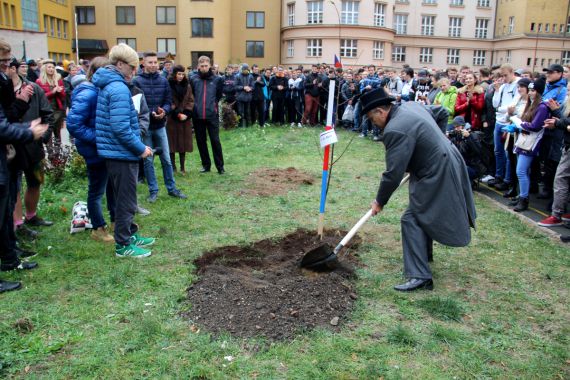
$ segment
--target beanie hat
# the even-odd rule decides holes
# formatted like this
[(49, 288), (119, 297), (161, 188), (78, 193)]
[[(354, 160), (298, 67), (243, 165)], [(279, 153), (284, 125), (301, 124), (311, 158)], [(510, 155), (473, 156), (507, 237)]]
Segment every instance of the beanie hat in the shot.
[(533, 89), (538, 93), (542, 95), (544, 92), (546, 85), (546, 83), (545, 79), (541, 77), (541, 78), (536, 79), (534, 82), (530, 83), (528, 88), (531, 89)]
[(529, 88), (529, 85), (533, 82), (528, 78), (522, 78), (518, 80), (517, 85), (521, 87)]
[(241, 71), (248, 70), (249, 72), (249, 65), (247, 63), (243, 63), (241, 66)]

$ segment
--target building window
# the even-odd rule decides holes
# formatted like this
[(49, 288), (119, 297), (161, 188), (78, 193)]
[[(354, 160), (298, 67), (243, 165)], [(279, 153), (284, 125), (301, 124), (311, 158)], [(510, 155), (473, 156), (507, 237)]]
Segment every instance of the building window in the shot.
[(459, 49), (447, 49), (447, 64), (450, 65), (459, 65), (460, 51)]
[(566, 65), (570, 64), (570, 51), (564, 51), (562, 55), (562, 65)]
[(449, 37), (461, 37), (461, 32), (462, 18), (458, 17), (450, 17), (449, 20), (449, 34), (448, 32)]
[(407, 34), (407, 27), (408, 15), (406, 14), (395, 14), (394, 21), (394, 28), (396, 32), (396, 34)]
[(166, 52), (170, 53), (174, 55), (176, 54), (176, 39), (174, 38), (157, 38), (157, 51), (160, 52)]
[(265, 57), (264, 56), (264, 41), (246, 41), (246, 57), (261, 58)]
[(289, 58), (294, 57), (294, 40), (288, 40), (287, 43), (287, 57)]
[(359, 1), (343, 1), (342, 4), (341, 23), (346, 24), (358, 24)]
[(213, 18), (192, 18), (191, 21), (192, 37), (213, 37)]
[(474, 51), (473, 60), (473, 65), (476, 66), (484, 66), (486, 63), (486, 50), (476, 50)]
[(423, 4), (437, 4), (437, 0), (423, 0), (422, 3)]
[[(15, 28), (16, 28), (18, 27), (17, 22), (17, 18), (16, 20), (17, 15), (16, 14), (16, 10), (15, 5), (10, 5), (11, 17), (11, 25)], [(7, 18), (7, 14), (6, 12), (6, 16)]]
[(531, 22), (530, 31), (535, 31), (536, 24), (533, 22), (532, 24)]
[[(567, 22), (566, 33), (570, 33), (570, 17), (569, 15)], [(561, 31), (562, 33), (562, 30)]]
[(479, 7), (486, 7), (486, 8), (490, 7), (490, 0), (478, 0), (477, 5)]
[(420, 50), (420, 55), (419, 57), (420, 63), (432, 63), (433, 61), (433, 48), (423, 47)]
[(62, 34), (63, 39), (68, 39), (68, 21), (63, 20), (62, 22), (63, 32), (63, 36)]
[(292, 3), (287, 5), (288, 19), (288, 26), (294, 26), (295, 24), (295, 3)]
[(117, 6), (116, 9), (116, 23), (119, 24), (135, 24), (136, 22), (135, 11), (135, 7), (133, 6)]
[(176, 24), (176, 7), (172, 6), (157, 6), (156, 9), (156, 23), (159, 24)]
[(117, 38), (117, 44), (123, 43), (126, 44), (135, 50), (137, 49), (136, 38)]
[(511, 63), (512, 55), (511, 50), (507, 50), (506, 53), (506, 58), (505, 60), (507, 63)]
[(435, 23), (435, 16), (422, 16), (421, 33), (422, 35), (427, 36), (432, 36), (434, 35)]
[(489, 20), (487, 19), (476, 19), (475, 38), (484, 39), (488, 38), (487, 37), (488, 31), (488, 24)]
[(310, 57), (321, 57), (322, 55), (322, 39), (308, 39), (307, 42), (307, 56)]
[(37, 0), (22, 0), (21, 4), (23, 27), (24, 30), (39, 31), (38, 7)]
[(323, 23), (323, 1), (308, 1), (307, 4), (307, 23), (310, 24), (318, 24)]
[(62, 36), (62, 20), (58, 19), (56, 19), (57, 34), (57, 38), (61, 38)]
[(545, 25), (545, 31), (546, 33), (550, 32), (550, 25), (551, 24), (547, 23)]
[(542, 27), (542, 23), (539, 23), (538, 26), (538, 32), (542, 32), (543, 28)]
[(373, 59), (379, 60), (383, 60), (384, 58), (384, 42), (380, 41), (374, 41), (373, 46)]
[(95, 24), (95, 7), (89, 6), (79, 6), (75, 8), (77, 16), (77, 23), (80, 24)]
[(557, 26), (558, 26), (557, 24), (553, 24), (552, 28), (552, 32), (555, 33), (556, 33), (558, 29)]
[(54, 17), (50, 17), (50, 36), (55, 36), (55, 19)]
[(406, 58), (406, 47), (404, 46), (399, 46), (395, 45), (394, 47), (393, 45), (392, 57), (392, 61), (395, 62), (405, 62)]
[(246, 12), (246, 27), (249, 28), (264, 28), (265, 26), (265, 12), (255, 12), (250, 11)]
[(385, 25), (385, 16), (386, 4), (380, 3), (375, 3), (374, 18), (374, 26), (380, 27), (384, 27)]
[(464, 5), (464, 1), (462, 0), (450, 0), (450, 5), (453, 6), (462, 6)]
[(344, 58), (356, 58), (357, 56), (357, 43), (358, 41), (354, 39), (341, 39), (340, 55)]
[(509, 21), (508, 34), (512, 34), (514, 31), (514, 23), (515, 19), (514, 16), (510, 16), (512, 17), (509, 17)]

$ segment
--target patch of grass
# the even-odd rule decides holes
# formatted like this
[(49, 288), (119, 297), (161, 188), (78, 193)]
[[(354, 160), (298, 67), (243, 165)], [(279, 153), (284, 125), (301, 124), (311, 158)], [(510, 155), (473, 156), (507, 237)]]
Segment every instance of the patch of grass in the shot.
[(388, 342), (392, 344), (402, 345), (409, 346), (414, 346), (418, 344), (418, 341), (413, 331), (401, 324), (399, 324), (395, 327), (388, 331), (387, 338)]
[(434, 323), (430, 326), (431, 330), (431, 335), (437, 340), (447, 344), (452, 344), (459, 341), (463, 338), (463, 334), (459, 331), (455, 329), (447, 327), (437, 323)]
[(459, 302), (449, 297), (443, 297), (437, 296), (418, 300), (415, 304), (426, 311), (431, 315), (441, 320), (460, 321), (464, 313), (464, 309)]

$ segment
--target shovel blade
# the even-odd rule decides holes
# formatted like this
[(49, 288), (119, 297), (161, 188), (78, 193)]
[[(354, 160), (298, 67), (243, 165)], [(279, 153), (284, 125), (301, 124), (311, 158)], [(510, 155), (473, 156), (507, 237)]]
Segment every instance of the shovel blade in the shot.
[(304, 268), (315, 268), (332, 261), (336, 261), (337, 259), (336, 255), (329, 245), (325, 244), (322, 244), (313, 248), (307, 252), (304, 256), (301, 261), (300, 266)]

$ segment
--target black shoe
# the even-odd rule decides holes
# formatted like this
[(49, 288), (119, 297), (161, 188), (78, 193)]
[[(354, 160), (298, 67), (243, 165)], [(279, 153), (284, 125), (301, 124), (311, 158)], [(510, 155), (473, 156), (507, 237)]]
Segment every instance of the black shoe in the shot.
[(503, 183), (503, 179), (501, 177), (497, 177), (493, 179), (492, 179), (487, 182), (487, 185), (490, 187), (494, 187), (498, 184)]
[(495, 184), (494, 188), (499, 191), (504, 191), (510, 188), (510, 184), (505, 182), (500, 182), (502, 183)]
[(25, 258), (30, 258), (36, 256), (37, 254), (36, 252), (24, 250), (18, 247), (17, 246), (14, 250), (16, 251), (18, 258), (22, 259)]
[(223, 168), (218, 170), (218, 174), (222, 175), (225, 174), (225, 170)]
[(542, 190), (536, 197), (538, 199), (548, 199), (552, 198), (552, 193), (550, 191), (546, 191)]
[(510, 206), (516, 206), (519, 202), (519, 197), (517, 196), (512, 198), (511, 198), (508, 204)]
[(570, 241), (570, 235), (561, 235), (560, 238), (561, 241), (565, 243), (569, 243)]
[(1, 293), (14, 290), (21, 288), (21, 283), (19, 282), (13, 282), (0, 280), (0, 293)]
[(175, 190), (173, 191), (168, 193), (168, 195), (176, 198), (183, 199), (187, 199), (187, 196), (184, 194), (179, 190)]
[(30, 270), (35, 268), (38, 267), (38, 264), (34, 262), (18, 262), (20, 263), (8, 264), (1, 264), (0, 266), (0, 270), (3, 271), (24, 270)]
[(527, 210), (529, 205), (529, 201), (528, 198), (524, 198), (520, 197), (519, 198), (517, 205), (516, 205), (513, 210), (516, 212), (521, 212)]
[(151, 203), (155, 203), (157, 200), (158, 195), (157, 193), (153, 193), (152, 195), (151, 193), (147, 199), (148, 202)]
[(45, 226), (52, 226), (54, 223), (51, 221), (42, 219), (42, 218), (36, 215), (30, 219), (25, 219), (24, 223), (28, 225), (36, 227)]
[(200, 168), (200, 173), (206, 173), (210, 172), (210, 169), (208, 168), (204, 168), (204, 166), (201, 170)]
[(23, 239), (34, 240), (39, 236), (39, 232), (31, 229), (26, 226), (27, 225), (21, 224), (23, 225), (19, 225), (16, 229), (16, 233), (18, 237)]
[(517, 196), (517, 192), (515, 187), (512, 188), (503, 193), (503, 197), (506, 198), (513, 198)]
[(418, 290), (420, 289), (433, 290), (434, 287), (432, 279), (417, 279), (413, 278), (404, 284), (394, 286), (394, 289), (398, 291), (407, 292)]

